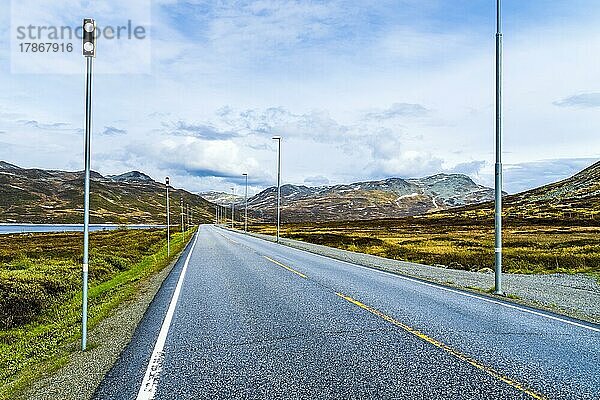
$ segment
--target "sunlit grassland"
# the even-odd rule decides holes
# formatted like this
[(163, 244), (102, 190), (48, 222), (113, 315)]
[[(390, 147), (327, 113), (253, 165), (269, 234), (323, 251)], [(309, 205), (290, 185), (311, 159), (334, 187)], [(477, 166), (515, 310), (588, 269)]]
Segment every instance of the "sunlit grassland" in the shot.
[[(81, 326), (81, 269), (82, 233), (54, 233), (50, 234), (32, 234), (4, 235), (0, 237), (0, 398), (11, 398), (20, 387), (35, 378), (41, 363), (57, 366), (66, 361), (67, 352), (77, 350)], [(171, 257), (167, 256), (165, 230), (119, 230), (92, 233), (90, 238), (89, 329), (93, 328), (119, 304), (135, 296), (140, 283), (169, 264), (172, 258), (182, 250), (185, 244), (181, 233), (173, 233), (171, 241)]]
[[(282, 236), (357, 252), (361, 252), (388, 258), (458, 269), (476, 271), (494, 267), (494, 225), (486, 221), (471, 223), (440, 219), (435, 220), (408, 218), (398, 220), (311, 224), (291, 224), (282, 226)], [(548, 223), (535, 225), (528, 222), (513, 220), (504, 227), (503, 235), (504, 247), (504, 271), (514, 273), (600, 273), (600, 227), (588, 226), (571, 226)], [(259, 233), (274, 234), (274, 227), (270, 225), (253, 225), (252, 230)]]

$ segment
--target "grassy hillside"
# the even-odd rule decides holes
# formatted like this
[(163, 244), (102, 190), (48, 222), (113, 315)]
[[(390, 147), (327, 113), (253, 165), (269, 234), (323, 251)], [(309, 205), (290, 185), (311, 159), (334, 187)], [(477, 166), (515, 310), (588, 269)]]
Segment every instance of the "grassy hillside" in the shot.
[[(83, 173), (79, 172), (49, 171), (37, 169), (24, 169), (4, 163), (0, 171), (0, 222), (51, 223), (81, 223), (83, 219)], [(91, 183), (90, 208), (90, 219), (92, 223), (115, 223), (119, 224), (136, 223), (159, 224), (165, 223), (165, 185), (151, 180), (119, 180), (104, 177), (93, 172)], [(214, 213), (214, 205), (199, 196), (180, 189), (172, 189), (171, 194), (171, 215), (175, 222), (180, 218), (180, 197), (192, 207), (197, 222), (212, 220)]]
[[(36, 378), (42, 362), (49, 368), (60, 365), (69, 351), (77, 351), (81, 326), (81, 259), (82, 233), (57, 233), (53, 234), (29, 234), (3, 235), (0, 244), (0, 399), (11, 399), (20, 387)], [(119, 304), (137, 293), (138, 284), (162, 269), (182, 250), (185, 244), (181, 233), (173, 233), (171, 243), (171, 257), (167, 257), (165, 230), (124, 230), (120, 231), (92, 232), (90, 239), (89, 328), (93, 327)], [(193, 235), (187, 233), (186, 240)]]
[[(600, 161), (599, 161), (575, 175), (564, 180), (514, 195), (508, 195), (503, 197), (503, 213), (507, 218), (522, 219), (533, 223), (537, 221), (571, 225), (575, 224), (593, 226), (600, 226)], [(493, 201), (435, 213), (423, 217), (429, 219), (434, 218), (443, 219), (484, 220), (492, 216), (494, 205)]]

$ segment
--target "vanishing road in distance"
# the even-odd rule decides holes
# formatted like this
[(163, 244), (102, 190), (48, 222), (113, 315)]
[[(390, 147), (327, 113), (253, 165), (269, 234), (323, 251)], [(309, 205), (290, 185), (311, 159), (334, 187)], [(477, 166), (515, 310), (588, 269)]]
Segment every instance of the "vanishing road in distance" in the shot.
[(210, 225), (201, 225), (196, 237), (164, 283), (137, 329), (133, 339), (97, 391), (96, 398), (103, 399), (419, 399), (459, 398), (464, 399), (598, 399), (600, 392), (600, 327), (559, 316), (327, 258)]

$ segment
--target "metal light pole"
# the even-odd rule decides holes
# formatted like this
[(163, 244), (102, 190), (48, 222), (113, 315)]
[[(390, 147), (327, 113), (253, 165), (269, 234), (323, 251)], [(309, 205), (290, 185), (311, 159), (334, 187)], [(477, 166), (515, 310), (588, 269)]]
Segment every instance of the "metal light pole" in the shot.
[(244, 226), (244, 231), (247, 232), (247, 228), (248, 208), (248, 174), (244, 172), (243, 176), (245, 176), (245, 199), (244, 197), (245, 207)]
[[(234, 197), (232, 197), (231, 208), (231, 226), (233, 230), (234, 228), (234, 210), (235, 212), (234, 205)], [(232, 192), (232, 195), (235, 196), (235, 188), (231, 188)]]
[(184, 207), (183, 198), (182, 196), (180, 200), (181, 212), (181, 226), (183, 238), (185, 241), (185, 235), (184, 216)]
[(168, 256), (170, 256), (170, 221), (169, 200), (169, 177), (165, 177), (166, 191), (166, 210), (167, 232), (167, 242)]
[(216, 204), (215, 207), (215, 225), (218, 224), (218, 209)]
[(277, 175), (277, 223), (276, 238), (276, 242), (279, 243), (280, 237), (280, 221), (281, 187), (280, 188), (281, 180), (281, 136), (276, 136), (271, 139), (278, 140), (278, 152)]
[(496, 135), (495, 141), (496, 149), (495, 176), (495, 287), (494, 294), (503, 295), (502, 284), (502, 126), (502, 50), (501, 7), (501, 0), (497, 0), (496, 21), (496, 105), (495, 131)]
[(89, 202), (90, 194), (91, 144), (92, 122), (92, 92), (93, 60), (96, 54), (96, 25), (95, 20), (88, 18), (83, 20), (83, 55), (86, 59), (86, 77), (85, 100), (85, 128), (84, 151), (84, 163), (85, 167), (84, 178), (84, 241), (82, 271), (82, 351), (85, 351), (87, 346), (87, 319), (88, 297), (88, 280), (89, 258), (89, 212), (90, 206)]

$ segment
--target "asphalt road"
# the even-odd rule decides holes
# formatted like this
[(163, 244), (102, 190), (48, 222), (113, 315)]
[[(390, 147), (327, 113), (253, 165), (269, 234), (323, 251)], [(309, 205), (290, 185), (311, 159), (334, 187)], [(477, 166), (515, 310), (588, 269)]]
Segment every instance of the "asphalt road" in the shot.
[(600, 327), (582, 322), (327, 258), (204, 224), (199, 230), (193, 250), (188, 249), (157, 295), (139, 326), (133, 339), (96, 392), (97, 399), (400, 399), (519, 399), (523, 398), (600, 399)]

